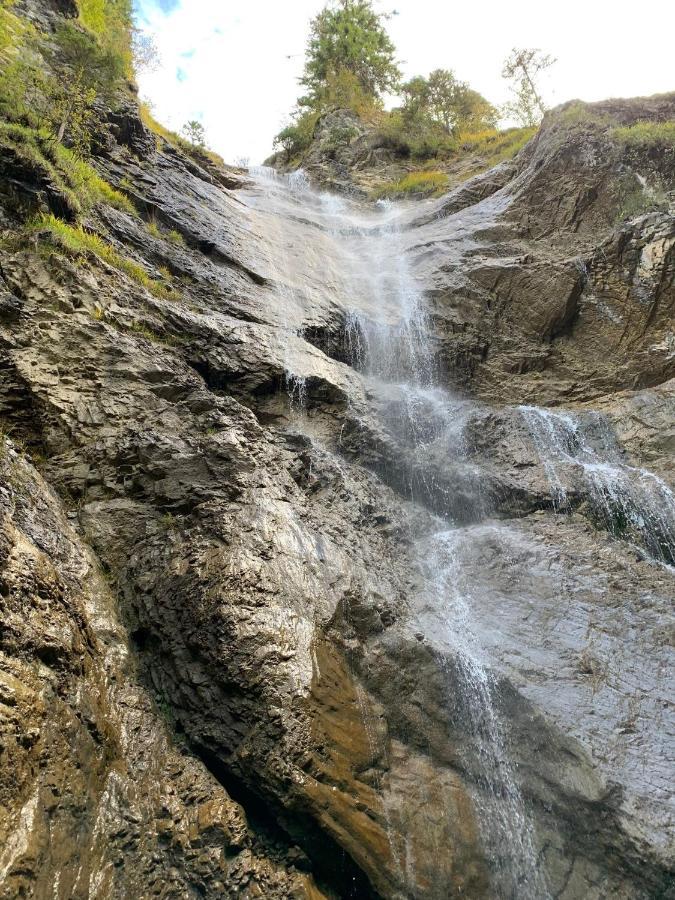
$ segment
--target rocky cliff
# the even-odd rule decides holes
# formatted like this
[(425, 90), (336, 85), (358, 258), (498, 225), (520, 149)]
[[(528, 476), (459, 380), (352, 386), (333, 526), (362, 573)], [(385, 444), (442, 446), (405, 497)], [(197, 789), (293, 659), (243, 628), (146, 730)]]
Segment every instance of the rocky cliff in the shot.
[[(98, 202), (82, 224), (111, 250), (69, 247), (49, 228), (23, 229), (36, 212), (64, 215), (61, 188), (0, 145), (0, 410), (3, 432), (0, 460), (0, 897), (446, 898), (457, 897), (655, 898), (669, 896), (673, 860), (671, 643), (675, 540), (673, 396), (675, 381), (675, 151), (644, 126), (675, 120), (675, 95), (556, 109), (517, 158), (470, 180), (440, 199), (385, 209), (313, 190), (300, 178), (241, 172), (191, 158), (145, 129), (132, 97), (109, 115), (110, 135), (94, 156), (98, 173), (132, 200), (133, 212)], [(63, 12), (54, 4), (17, 4), (48, 30)]]

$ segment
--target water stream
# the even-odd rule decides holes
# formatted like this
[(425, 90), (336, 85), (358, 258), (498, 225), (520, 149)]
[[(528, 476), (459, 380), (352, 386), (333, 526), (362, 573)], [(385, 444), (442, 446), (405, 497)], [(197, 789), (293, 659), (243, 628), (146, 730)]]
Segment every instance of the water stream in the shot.
[[(441, 436), (453, 463), (463, 458), (463, 426), (473, 407), (470, 401), (454, 396), (439, 382), (424, 295), (408, 263), (408, 208), (385, 204), (375, 207), (311, 190), (300, 175), (291, 180), (262, 169), (254, 173), (257, 186), (251, 204), (264, 217), (272, 219), (283, 250), (269, 264), (289, 305), (289, 332), (300, 335), (301, 327), (291, 314), (318, 295), (329, 309), (340, 308), (345, 316), (340, 355), (359, 375), (384, 432), (409, 449), (410, 459), (419, 461)], [(462, 563), (473, 538), (472, 527), (441, 511), (435, 532), (420, 534), (416, 540), (419, 593), (411, 599), (411, 612), (432, 610), (438, 631), (430, 637), (443, 648), (449, 692), (460, 695), (464, 731), (470, 735), (474, 756), (475, 800), (485, 852), (492, 863), (495, 897), (543, 900), (550, 895), (537, 858), (534, 830), (510, 754), (508, 723), (500, 710), (498, 685), (473, 615), (475, 599), (471, 580)], [(579, 470), (587, 494), (608, 530), (620, 538), (627, 528), (638, 534), (653, 556), (666, 561), (675, 549), (675, 501), (665, 484), (649, 473), (627, 465), (606, 422), (593, 421), (594, 431), (574, 416), (531, 407), (519, 408), (548, 478), (555, 510), (565, 515), (571, 508), (564, 466)], [(403, 480), (407, 500), (424, 503), (445, 489), (435, 482), (432, 466), (414, 465)], [(289, 359), (286, 381), (291, 408), (300, 413), (308, 398), (303, 373), (294, 372)], [(467, 469), (467, 492), (474, 522), (489, 521), (490, 511)], [(321, 281), (308, 290), (302, 279), (303, 266)], [(296, 240), (302, 244), (302, 253), (287, 251)], [(408, 867), (409, 860), (398, 861), (400, 872)], [(418, 622), (422, 628), (430, 618), (421, 615)], [(509, 527), (491, 522), (496, 531)]]

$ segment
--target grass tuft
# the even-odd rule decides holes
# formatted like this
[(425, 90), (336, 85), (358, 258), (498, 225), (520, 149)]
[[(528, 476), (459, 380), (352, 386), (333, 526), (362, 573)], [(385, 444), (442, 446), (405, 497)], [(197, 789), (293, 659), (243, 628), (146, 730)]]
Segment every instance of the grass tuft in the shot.
[(53, 244), (75, 257), (92, 254), (111, 266), (123, 272), (155, 296), (164, 299), (172, 299), (174, 295), (170, 287), (151, 278), (141, 265), (122, 255), (118, 251), (99, 236), (85, 230), (80, 226), (73, 226), (51, 214), (38, 216), (29, 226), (29, 230), (35, 233), (46, 234)]
[(89, 163), (55, 140), (49, 130), (37, 129), (14, 123), (0, 122), (0, 147), (11, 149), (25, 162), (53, 184), (64, 197), (74, 216), (90, 211), (98, 203), (105, 203), (133, 215), (137, 212), (130, 200), (104, 180)]
[(501, 131), (490, 129), (479, 132), (460, 135), (458, 139), (458, 149), (461, 154), (474, 154), (484, 156), (489, 166), (495, 165), (516, 155), (529, 141), (537, 131), (536, 127), (512, 128)]
[(174, 229), (169, 231), (167, 237), (169, 241), (176, 245), (184, 245), (185, 243), (184, 239), (181, 233)]

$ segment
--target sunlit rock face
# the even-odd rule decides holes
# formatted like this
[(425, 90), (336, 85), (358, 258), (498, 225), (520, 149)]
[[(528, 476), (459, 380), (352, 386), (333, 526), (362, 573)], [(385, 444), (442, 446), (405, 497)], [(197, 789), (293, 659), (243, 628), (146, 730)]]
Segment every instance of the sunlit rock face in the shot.
[[(113, 184), (127, 184), (141, 216), (99, 208), (90, 224), (155, 275), (162, 266), (174, 275), (175, 299), (158, 299), (97, 258), (74, 261), (31, 245), (0, 249), (0, 337), (2, 350), (0, 488), (0, 897), (531, 898), (645, 898), (667, 896), (672, 860), (672, 709), (668, 704), (675, 513), (673, 496), (674, 220), (666, 209), (622, 220), (626, 184), (673, 191), (673, 157), (622, 148), (607, 130), (557, 111), (518, 158), (431, 202), (380, 206), (331, 193), (299, 173), (206, 171), (146, 133), (132, 105), (115, 113), (114, 139), (96, 160)], [(619, 124), (675, 117), (675, 97), (607, 103), (589, 110)], [(3, 222), (17, 228), (17, 197), (33, 195), (17, 174), (3, 200)]]

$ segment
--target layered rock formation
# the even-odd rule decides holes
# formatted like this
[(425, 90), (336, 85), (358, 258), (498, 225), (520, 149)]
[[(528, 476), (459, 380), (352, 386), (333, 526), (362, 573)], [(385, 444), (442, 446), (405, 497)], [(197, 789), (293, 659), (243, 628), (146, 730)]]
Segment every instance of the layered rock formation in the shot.
[[(0, 339), (2, 366), (0, 721), (0, 897), (470, 897), (665, 898), (672, 876), (672, 711), (668, 698), (675, 511), (672, 503), (675, 229), (671, 206), (675, 165), (672, 149), (624, 145), (613, 134), (616, 126), (675, 118), (675, 96), (556, 110), (522, 155), (439, 199), (388, 211), (314, 192), (301, 180), (202, 167), (144, 129), (132, 101), (111, 114), (112, 138), (95, 159), (101, 173), (131, 196), (137, 216), (99, 205), (86, 224), (155, 279), (171, 272), (172, 295), (158, 297), (95, 254), (72, 258), (40, 237), (21, 238), (22, 222), (35, 209), (58, 211), (58, 193), (3, 156)], [(397, 385), (402, 297), (417, 292), (424, 302), (412, 323), (434, 377), (408, 401)]]

